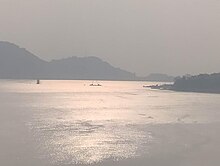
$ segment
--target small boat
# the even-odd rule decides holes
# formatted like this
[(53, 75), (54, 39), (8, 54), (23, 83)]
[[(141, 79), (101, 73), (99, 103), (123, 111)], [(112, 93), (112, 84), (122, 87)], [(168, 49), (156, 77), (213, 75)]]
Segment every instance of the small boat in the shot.
[(36, 84), (40, 84), (40, 80), (38, 79)]
[(90, 84), (90, 86), (103, 86), (101, 84), (97, 83), (94, 83)]
[(90, 84), (90, 86), (103, 86), (100, 84)]

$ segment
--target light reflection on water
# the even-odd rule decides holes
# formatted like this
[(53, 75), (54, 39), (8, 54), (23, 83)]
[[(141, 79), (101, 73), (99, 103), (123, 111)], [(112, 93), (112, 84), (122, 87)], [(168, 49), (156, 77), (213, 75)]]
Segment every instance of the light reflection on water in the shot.
[(144, 133), (127, 126), (116, 126), (112, 124), (102, 125), (92, 124), (92, 122), (74, 122), (70, 124), (54, 124), (54, 127), (51, 123), (49, 126), (45, 126), (38, 128), (39, 135), (40, 133), (40, 138), (46, 137), (45, 140), (40, 140), (40, 142), (45, 142), (45, 145), (40, 150), (47, 151), (51, 158), (53, 162), (64, 163), (91, 163), (101, 161), (104, 159), (111, 158), (119, 159), (132, 157), (137, 156), (138, 149), (143, 143), (147, 141), (151, 141), (151, 138), (147, 139)]
[(27, 111), (31, 112), (31, 119), (27, 120), (27, 125), (34, 134), (36, 139), (39, 143), (39, 151), (45, 154), (45, 157), (49, 158), (53, 164), (62, 164), (81, 163), (85, 164), (98, 162), (110, 158), (117, 160), (136, 157), (148, 152), (151, 143), (156, 140), (150, 131), (142, 130), (144, 125), (175, 123), (205, 123), (219, 121), (215, 116), (219, 116), (218, 109), (218, 105), (214, 104), (220, 99), (219, 95), (209, 94), (183, 93), (178, 93), (166, 91), (156, 91), (143, 88), (144, 82), (119, 82), (101, 81), (102, 87), (89, 87), (90, 81), (41, 81), (40, 86), (31, 81), (25, 82), (13, 82), (1, 85), (9, 92), (14, 92), (19, 93), (23, 101), (21, 105)]

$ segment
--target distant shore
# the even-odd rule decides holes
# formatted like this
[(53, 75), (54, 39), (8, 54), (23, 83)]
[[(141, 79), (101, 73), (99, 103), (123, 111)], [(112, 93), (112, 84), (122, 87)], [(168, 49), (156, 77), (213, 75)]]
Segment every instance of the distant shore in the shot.
[(207, 93), (211, 93), (220, 94), (220, 73), (215, 73), (213, 74), (202, 74), (195, 76), (185, 76), (177, 78), (173, 84), (152, 85), (148, 86), (143, 86), (145, 87), (153, 89), (165, 90), (169, 90), (181, 92), (188, 92)]
[(166, 84), (162, 85), (157, 85), (143, 86), (145, 87), (153, 89), (164, 90), (174, 91), (177, 92), (188, 92), (203, 93), (207, 93), (220, 94), (220, 91), (218, 91), (210, 89), (202, 89), (204, 90), (198, 89), (190, 89), (192, 90), (188, 89), (184, 89), (186, 90), (180, 89), (175, 89), (171, 86), (173, 86), (172, 84), (168, 85), (169, 84)]

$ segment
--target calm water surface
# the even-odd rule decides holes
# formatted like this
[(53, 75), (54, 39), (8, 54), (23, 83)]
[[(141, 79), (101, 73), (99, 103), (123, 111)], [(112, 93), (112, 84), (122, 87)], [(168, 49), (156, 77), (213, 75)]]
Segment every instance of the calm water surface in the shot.
[[(220, 115), (220, 95), (216, 94), (188, 93), (152, 90), (143, 87), (143, 85), (149, 85), (154, 83), (146, 82), (122, 82), (100, 81), (101, 87), (92, 87), (88, 85), (93, 81), (42, 81), (39, 86), (34, 81), (0, 80), (1, 126), (0, 135), (5, 139), (10, 138), (12, 142), (14, 141), (17, 149), (24, 149), (31, 148), (28, 150), (15, 152), (12, 156), (9, 148), (5, 147), (5, 152), (0, 151), (3, 157), (14, 156), (16, 162), (26, 164), (26, 160), (24, 156), (31, 151), (33, 151), (32, 157), (37, 161), (44, 161), (51, 165), (91, 164), (100, 163), (106, 160), (118, 161), (123, 160), (137, 158), (149, 157), (149, 161), (158, 154), (170, 159), (172, 155), (177, 154), (180, 156), (187, 154), (189, 150), (193, 150), (197, 148), (198, 144), (204, 145), (206, 140), (216, 138), (216, 132), (210, 133), (209, 127), (204, 133), (204, 128), (211, 124), (218, 124)], [(8, 128), (19, 132), (17, 136), (11, 134)], [(212, 142), (210, 141), (207, 145), (212, 146)], [(22, 144), (23, 148), (19, 147), (18, 144)], [(33, 165), (33, 160), (28, 161)], [(9, 161), (5, 160), (6, 166)], [(18, 137), (15, 142), (13, 139)]]

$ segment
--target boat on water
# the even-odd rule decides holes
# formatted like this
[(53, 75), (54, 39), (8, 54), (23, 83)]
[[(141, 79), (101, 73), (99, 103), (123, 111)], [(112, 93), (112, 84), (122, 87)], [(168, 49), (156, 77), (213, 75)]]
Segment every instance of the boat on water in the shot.
[(88, 86), (103, 86), (101, 84), (97, 83), (92, 83)]
[(172, 90), (173, 88), (173, 84), (164, 84), (160, 85), (156, 84), (157, 85), (148, 85), (150, 86), (146, 85), (148, 86), (145, 85), (142, 87), (147, 88), (153, 89), (166, 90)]
[(40, 84), (40, 80), (38, 78), (36, 84)]

